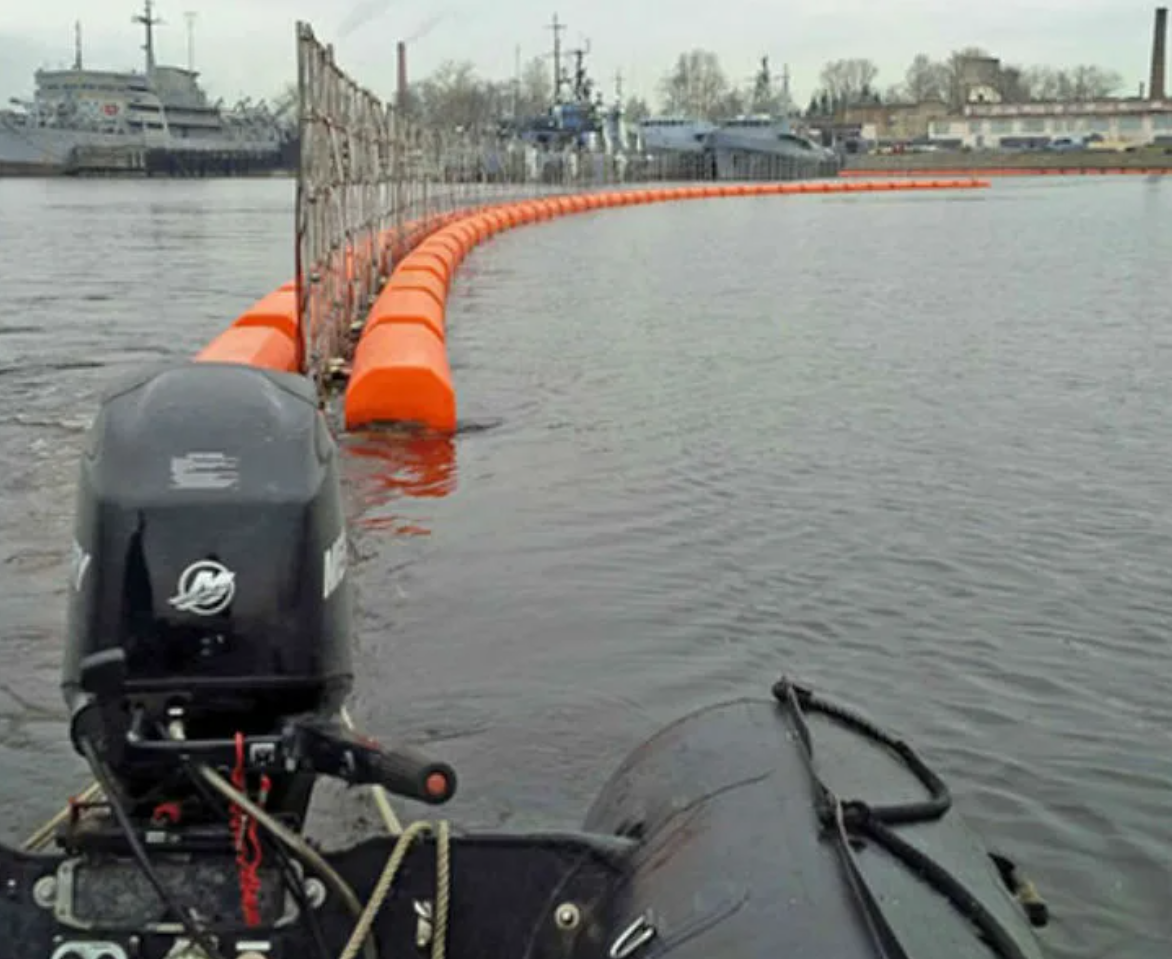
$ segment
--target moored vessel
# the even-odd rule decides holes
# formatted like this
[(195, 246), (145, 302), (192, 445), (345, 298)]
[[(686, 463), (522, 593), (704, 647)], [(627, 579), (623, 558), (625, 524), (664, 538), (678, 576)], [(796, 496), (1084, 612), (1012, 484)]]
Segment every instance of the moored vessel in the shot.
[(253, 104), (245, 99), (230, 109), (210, 100), (191, 64), (184, 67), (156, 63), (153, 28), (159, 23), (150, 0), (144, 0), (144, 11), (134, 19), (146, 28), (145, 61), (143, 72), (96, 69), (85, 67), (78, 25), (74, 63), (70, 68), (35, 71), (33, 98), (12, 101), (12, 109), (0, 111), (0, 172), (66, 172), (85, 163), (85, 157), (104, 154), (132, 161), (136, 155), (180, 154), (248, 158), (259, 164), (279, 162), (286, 135), (282, 122), (265, 103)]

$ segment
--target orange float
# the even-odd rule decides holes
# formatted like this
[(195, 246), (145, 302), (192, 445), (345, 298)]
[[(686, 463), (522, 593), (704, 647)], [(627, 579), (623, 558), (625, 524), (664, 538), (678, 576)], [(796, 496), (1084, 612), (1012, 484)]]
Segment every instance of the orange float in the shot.
[(437, 255), (448, 257), (453, 265), (453, 269), (461, 263), (468, 249), (465, 243), (453, 234), (448, 233), (446, 227), (420, 244), (416, 249), (421, 252), (430, 252)]
[(384, 290), (399, 289), (421, 291), (430, 296), (441, 309), (445, 305), (447, 293), (447, 285), (443, 280), (430, 270), (419, 268), (415, 268), (410, 264), (404, 263), (392, 275), (386, 284)]
[(445, 227), (445, 232), (449, 232), (458, 237), (465, 243), (468, 250), (472, 249), (482, 241), (486, 234), (469, 219), (451, 224)]
[(401, 260), (397, 270), (420, 270), (429, 272), (436, 276), (443, 284), (445, 292), (450, 285), (451, 279), (456, 266), (456, 261), (446, 249), (440, 251), (417, 248)]
[(217, 337), (195, 356), (195, 361), (208, 362), (233, 363), (289, 372), (294, 372), (298, 369), (296, 340), (286, 336), (280, 329), (264, 326), (231, 326)]
[(268, 327), (277, 329), (294, 341), (298, 334), (296, 293), (294, 284), (286, 284), (259, 300), (234, 321), (233, 327)]
[(455, 394), (444, 343), (425, 325), (407, 323), (385, 323), (364, 332), (357, 347), (345, 398), (345, 422), (348, 429), (385, 422), (416, 423), (444, 432), (452, 432), (456, 426)]
[(445, 339), (445, 304), (436, 302), (429, 292), (420, 289), (387, 287), (377, 297), (367, 316), (364, 333), (385, 324), (415, 324), (425, 326), (441, 341)]

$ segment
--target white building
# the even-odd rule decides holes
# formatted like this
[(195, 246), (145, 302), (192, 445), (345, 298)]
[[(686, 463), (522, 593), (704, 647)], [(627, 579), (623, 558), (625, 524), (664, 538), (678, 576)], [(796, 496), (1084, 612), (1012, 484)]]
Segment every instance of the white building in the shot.
[(1160, 138), (1163, 143), (1172, 135), (1172, 100), (1108, 99), (1086, 102), (1046, 102), (1024, 103), (972, 102), (965, 105), (962, 115), (933, 121), (928, 132), (931, 139), (978, 149), (1042, 143), (1058, 137), (1084, 139), (1092, 135), (1107, 143), (1123, 146), (1142, 146)]

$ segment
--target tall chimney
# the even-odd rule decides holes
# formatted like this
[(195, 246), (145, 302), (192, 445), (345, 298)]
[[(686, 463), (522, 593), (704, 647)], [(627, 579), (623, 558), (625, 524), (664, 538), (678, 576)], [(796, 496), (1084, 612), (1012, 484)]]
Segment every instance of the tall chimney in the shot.
[(1158, 7), (1155, 12), (1155, 20), (1152, 53), (1151, 71), (1149, 89), (1149, 98), (1154, 101), (1164, 99), (1166, 95), (1165, 86), (1167, 16), (1167, 7)]
[(400, 40), (397, 45), (397, 105), (399, 109), (405, 109), (407, 104), (407, 86), (406, 43)]

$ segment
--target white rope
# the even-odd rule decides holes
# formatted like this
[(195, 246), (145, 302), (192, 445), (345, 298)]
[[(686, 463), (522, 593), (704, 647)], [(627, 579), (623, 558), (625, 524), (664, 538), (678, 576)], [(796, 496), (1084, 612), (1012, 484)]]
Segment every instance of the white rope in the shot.
[(425, 821), (415, 821), (400, 835), (368, 902), (339, 959), (355, 959), (361, 942), (369, 935), (378, 912), (392, 890), (394, 881), (411, 846), (416, 839), (430, 832), (437, 835), (437, 856), (435, 921), (431, 941), (431, 959), (444, 959), (446, 952), (446, 938), (450, 905), (450, 831), (448, 821), (441, 820), (436, 824)]
[[(44, 824), (25, 841), (22, 848), (27, 851), (38, 851), (48, 845), (57, 827), (70, 816), (73, 804), (69, 803)], [(101, 789), (97, 783), (93, 782), (81, 793), (75, 797), (74, 802), (83, 803), (93, 802), (101, 796)]]

